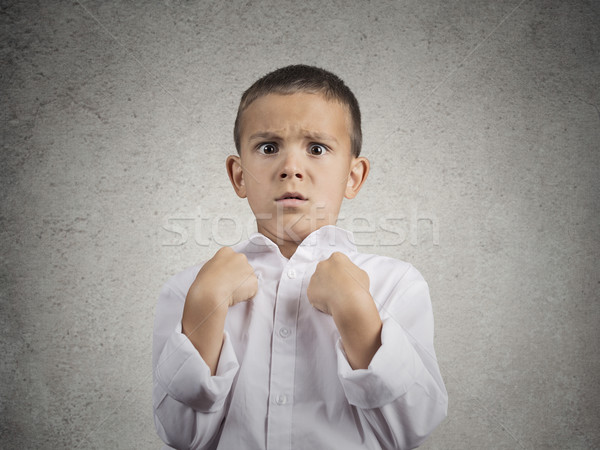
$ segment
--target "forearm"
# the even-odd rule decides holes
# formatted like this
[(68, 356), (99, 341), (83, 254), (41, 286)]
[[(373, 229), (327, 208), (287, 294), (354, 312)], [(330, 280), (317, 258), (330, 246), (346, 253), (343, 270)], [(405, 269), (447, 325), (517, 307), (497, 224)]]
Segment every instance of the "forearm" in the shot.
[(172, 333), (163, 348), (154, 368), (154, 379), (153, 400), (155, 423), (158, 434), (166, 443), (175, 448), (189, 448), (194, 443), (193, 448), (212, 448), (209, 443), (217, 438), (222, 422), (228, 411), (227, 402), (235, 376), (239, 368), (232, 345), (225, 333), (217, 373), (211, 376), (209, 367), (187, 337), (182, 334), (180, 329), (176, 329)]
[(381, 345), (381, 331), (382, 323), (377, 309), (375, 303), (367, 291), (358, 293), (359, 297), (352, 298), (340, 305), (332, 311), (332, 316), (340, 334), (342, 345), (347, 356), (350, 366), (354, 369), (366, 369), (377, 351)]
[(184, 308), (182, 320), (182, 331), (192, 343), (210, 369), (211, 375), (215, 375), (223, 343), (224, 328), (226, 315), (228, 310), (228, 302), (215, 300), (213, 301), (207, 299), (201, 303), (201, 307), (193, 310), (188, 307), (188, 301)]
[(237, 303), (250, 300), (256, 293), (258, 288), (258, 280), (251, 265), (244, 254), (238, 253), (228, 247), (223, 247), (200, 269), (186, 296), (182, 319), (182, 331), (190, 340), (210, 369), (213, 376), (216, 372), (223, 343), (224, 328), (228, 307)]
[(412, 339), (394, 317), (386, 317), (383, 322), (381, 337), (382, 344), (370, 364), (368, 370), (360, 371), (352, 370), (340, 344), (338, 348), (338, 363), (340, 380), (349, 403), (357, 407), (361, 417), (365, 418), (376, 435), (383, 448), (413, 448), (421, 443), (446, 416), (448, 397), (442, 380), (434, 353), (428, 345), (424, 345)]

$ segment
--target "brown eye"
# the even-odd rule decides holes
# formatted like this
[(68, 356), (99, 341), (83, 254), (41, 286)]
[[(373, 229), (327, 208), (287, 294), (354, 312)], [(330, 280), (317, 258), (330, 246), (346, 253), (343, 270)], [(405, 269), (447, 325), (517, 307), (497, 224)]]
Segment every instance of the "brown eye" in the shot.
[(278, 152), (278, 151), (277, 147), (273, 144), (269, 143), (264, 143), (266, 144), (262, 144), (258, 147), (258, 151), (263, 154), (268, 155), (274, 154)]
[(325, 154), (327, 150), (323, 145), (317, 144), (312, 144), (309, 149), (309, 153), (312, 155), (319, 156)]

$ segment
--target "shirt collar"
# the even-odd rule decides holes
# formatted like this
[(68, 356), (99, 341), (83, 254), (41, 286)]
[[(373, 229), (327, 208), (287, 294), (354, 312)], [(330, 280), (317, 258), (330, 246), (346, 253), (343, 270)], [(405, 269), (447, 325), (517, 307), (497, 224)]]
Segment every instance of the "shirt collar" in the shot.
[[(303, 240), (292, 257), (292, 259), (305, 258), (311, 259), (320, 254), (330, 254), (336, 251), (346, 252), (351, 253), (357, 250), (352, 232), (333, 225), (326, 225), (314, 231)], [(275, 243), (261, 233), (253, 233), (243, 246), (245, 252), (252, 253), (271, 252), (276, 252), (280, 254), (279, 249)]]

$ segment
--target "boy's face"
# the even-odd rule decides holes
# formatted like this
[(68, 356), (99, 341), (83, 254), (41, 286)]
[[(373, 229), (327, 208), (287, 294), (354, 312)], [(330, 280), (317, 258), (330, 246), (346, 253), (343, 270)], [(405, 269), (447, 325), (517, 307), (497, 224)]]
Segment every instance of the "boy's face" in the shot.
[(321, 94), (296, 93), (289, 95), (269, 94), (259, 98), (249, 105), (242, 115), (240, 138), (240, 156), (230, 156), (227, 161), (227, 169), (236, 193), (242, 198), (246, 197), (257, 220), (258, 231), (280, 245), (287, 242), (298, 244), (311, 232), (325, 225), (336, 223), (343, 198), (353, 198), (358, 192), (368, 173), (369, 165), (365, 158), (354, 158), (351, 153), (350, 129), (351, 121), (346, 107), (335, 101), (328, 101)]

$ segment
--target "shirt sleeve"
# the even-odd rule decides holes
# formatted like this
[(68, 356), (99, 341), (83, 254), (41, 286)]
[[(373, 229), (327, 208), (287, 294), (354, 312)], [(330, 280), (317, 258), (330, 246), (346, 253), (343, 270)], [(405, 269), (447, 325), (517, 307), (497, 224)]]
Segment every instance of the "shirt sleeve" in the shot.
[(154, 416), (157, 433), (166, 444), (176, 448), (209, 448), (218, 436), (222, 422), (227, 412), (227, 400), (239, 366), (229, 335), (225, 332), (223, 345), (215, 375), (211, 376), (210, 369), (188, 338), (181, 331), (181, 320), (185, 298), (191, 282), (175, 282), (182, 279), (172, 279), (162, 288), (157, 305), (153, 341), (153, 376), (154, 380), (153, 397)]
[(413, 448), (421, 444), (425, 439), (446, 416), (448, 397), (439, 369), (433, 346), (433, 316), (428, 286), (418, 271), (412, 266), (380, 308), (382, 318), (381, 345), (372, 359), (367, 369), (353, 370), (347, 360), (341, 341), (337, 342), (338, 376), (348, 401), (358, 409), (361, 418), (373, 431), (384, 448)]

